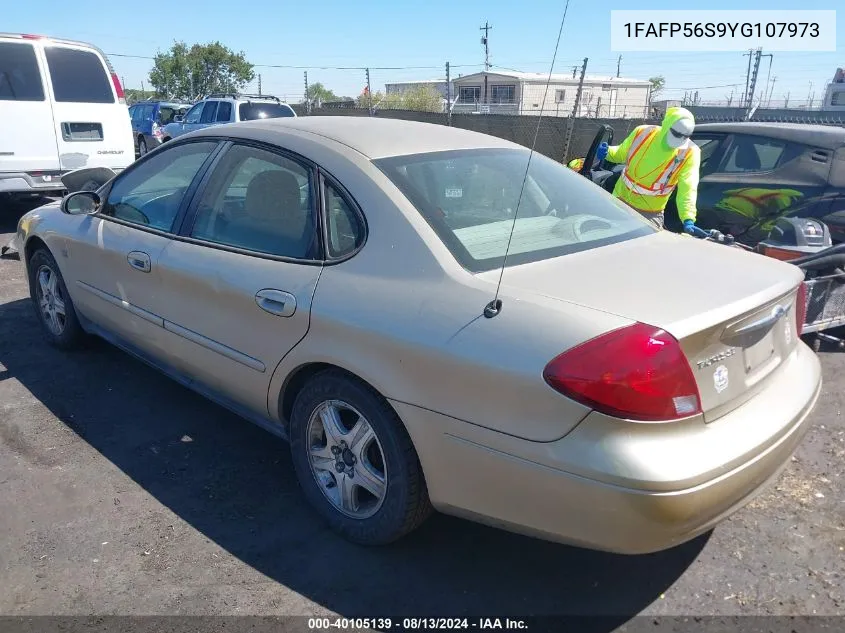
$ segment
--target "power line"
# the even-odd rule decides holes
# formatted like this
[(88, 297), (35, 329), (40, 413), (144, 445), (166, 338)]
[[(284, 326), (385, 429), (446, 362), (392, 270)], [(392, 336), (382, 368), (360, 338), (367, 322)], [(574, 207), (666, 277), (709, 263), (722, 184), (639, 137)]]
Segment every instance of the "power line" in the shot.
[[(368, 68), (372, 70), (440, 70), (442, 66), (399, 66), (387, 67), (365, 66), (355, 66), (299, 65), (259, 64), (252, 64), (253, 66), (263, 68), (293, 69), (300, 70), (365, 70)], [(115, 53), (107, 53), (107, 56), (111, 57), (132, 58), (136, 59), (155, 60), (156, 57)], [(474, 64), (451, 64), (451, 68), (474, 67), (479, 67), (485, 65), (476, 63)]]

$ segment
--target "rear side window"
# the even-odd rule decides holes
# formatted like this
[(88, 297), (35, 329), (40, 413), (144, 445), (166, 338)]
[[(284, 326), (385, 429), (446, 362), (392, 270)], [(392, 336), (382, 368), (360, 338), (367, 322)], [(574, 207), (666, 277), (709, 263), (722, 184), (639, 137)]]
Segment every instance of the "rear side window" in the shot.
[(216, 101), (208, 101), (205, 105), (200, 119), (200, 123), (210, 123), (214, 122), (216, 114), (218, 102)]
[(45, 97), (41, 77), (34, 50), (31, 44), (4, 42), (0, 44), (0, 100), (7, 101), (43, 101)]
[(89, 103), (115, 103), (112, 83), (100, 58), (94, 52), (53, 46), (47, 46), (45, 51), (56, 102)]
[(219, 103), (217, 112), (216, 121), (219, 122), (227, 122), (231, 121), (232, 117), (232, 103), (230, 102), (223, 101)]
[(760, 172), (770, 171), (788, 162), (799, 155), (803, 149), (799, 146), (776, 139), (746, 135), (736, 135), (736, 137), (722, 171), (727, 173)]
[(502, 265), (507, 251), (507, 265), (518, 265), (597, 248), (654, 233), (657, 229), (632, 209), (562, 164), (535, 153), (526, 174), (529, 152), (516, 149), (474, 149), (403, 156), (377, 160), (375, 164), (393, 181), (426, 220), (462, 266), (473, 273), (491, 270)]
[(239, 104), (239, 115), (241, 121), (269, 118), (291, 117), (295, 116), (294, 112), (289, 106), (275, 103), (260, 103), (248, 102)]

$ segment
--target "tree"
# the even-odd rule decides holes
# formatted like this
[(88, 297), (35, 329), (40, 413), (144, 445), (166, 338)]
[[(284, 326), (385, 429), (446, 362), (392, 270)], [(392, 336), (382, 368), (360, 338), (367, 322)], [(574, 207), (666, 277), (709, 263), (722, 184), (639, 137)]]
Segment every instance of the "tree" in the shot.
[(321, 83), (317, 82), (308, 86), (307, 93), (303, 102), (307, 102), (309, 101), (314, 105), (321, 103), (338, 101), (343, 100), (335, 94), (332, 90), (328, 89)]
[(653, 100), (664, 90), (665, 84), (665, 78), (662, 76), (656, 76), (649, 79), (651, 86), (651, 99)]
[(254, 79), (255, 75), (253, 65), (247, 61), (243, 52), (235, 53), (216, 40), (207, 44), (195, 44), (189, 48), (184, 42), (175, 42), (168, 52), (156, 54), (153, 67), (149, 75), (150, 83), (157, 93), (165, 98), (196, 99), (213, 92), (237, 92)]
[(430, 85), (418, 85), (406, 91), (402, 94), (403, 100), (402, 104), (404, 109), (409, 110), (431, 112), (443, 112), (443, 98), (440, 92)]
[(125, 98), (127, 105), (131, 106), (137, 102), (155, 98), (157, 93), (147, 90), (143, 91), (136, 89), (125, 89)]
[[(385, 109), (408, 110), (432, 112), (443, 112), (443, 98), (437, 90), (430, 86), (416, 86), (398, 93), (387, 93), (377, 92), (373, 94), (371, 98), (374, 109)], [(365, 88), (356, 100), (356, 108), (367, 108), (369, 102)]]

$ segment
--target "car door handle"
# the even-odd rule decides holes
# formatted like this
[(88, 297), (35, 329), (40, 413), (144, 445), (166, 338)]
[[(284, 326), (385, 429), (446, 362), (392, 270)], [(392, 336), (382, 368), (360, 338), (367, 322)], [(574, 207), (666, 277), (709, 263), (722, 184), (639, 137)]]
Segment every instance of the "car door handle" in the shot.
[(127, 260), (130, 266), (143, 272), (150, 272), (151, 268), (151, 263), (150, 256), (146, 253), (138, 251), (132, 251), (127, 256)]
[(260, 291), (255, 295), (255, 299), (258, 306), (268, 313), (283, 317), (290, 317), (296, 312), (296, 298), (291, 294), (283, 291), (272, 289), (265, 289)]

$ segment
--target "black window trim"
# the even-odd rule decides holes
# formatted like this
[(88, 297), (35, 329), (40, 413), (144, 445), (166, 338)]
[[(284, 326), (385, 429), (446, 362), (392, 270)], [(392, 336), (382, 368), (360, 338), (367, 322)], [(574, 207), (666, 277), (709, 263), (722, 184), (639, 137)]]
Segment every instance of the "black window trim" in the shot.
[(93, 216), (131, 228), (164, 237), (175, 238), (179, 229), (183, 224), (185, 215), (193, 200), (200, 182), (221, 151), (222, 144), (221, 139), (214, 137), (197, 137), (168, 143), (166, 148), (161, 151), (150, 152), (138, 159), (116, 176), (98, 192), (101, 200), (101, 208), (105, 207), (114, 185), (137, 169), (146, 161), (160, 155), (165, 151), (170, 151), (176, 148), (193, 143), (205, 143), (212, 142), (216, 144), (198, 170), (187, 189), (169, 230), (164, 230), (107, 215), (100, 211), (96, 212)]
[[(323, 242), (323, 214), (318, 211), (324, 206), (318, 182), (318, 169), (315, 163), (300, 155), (275, 145), (251, 139), (229, 137), (224, 139), (223, 148), (215, 157), (214, 164), (205, 170), (183, 218), (177, 233), (172, 236), (174, 240), (257, 258), (309, 266), (323, 266), (326, 262), (327, 247)], [(307, 259), (269, 254), (192, 237), (189, 233), (194, 229), (199, 203), (207, 188), (210, 178), (225, 155), (236, 145), (251, 147), (265, 151), (297, 163), (309, 171), (315, 232), (318, 236), (317, 245), (317, 252), (314, 259)]]
[[(322, 217), (322, 231), (323, 251), (326, 265), (336, 265), (350, 259), (359, 253), (366, 245), (369, 235), (369, 229), (366, 215), (350, 193), (337, 179), (320, 167), (318, 167), (320, 196), (320, 213)], [(327, 185), (331, 185), (343, 199), (358, 219), (359, 227), (364, 233), (360, 244), (347, 254), (337, 257), (330, 256), (328, 211), (325, 190)]]

